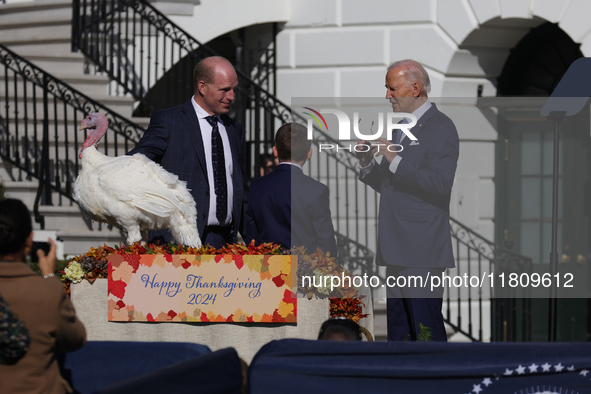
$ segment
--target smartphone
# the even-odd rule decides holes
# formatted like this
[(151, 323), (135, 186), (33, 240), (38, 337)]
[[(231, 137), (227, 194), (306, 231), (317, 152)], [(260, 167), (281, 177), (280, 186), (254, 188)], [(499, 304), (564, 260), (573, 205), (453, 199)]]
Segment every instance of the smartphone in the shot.
[(30, 257), (30, 261), (33, 262), (38, 262), (37, 250), (42, 249), (45, 255), (49, 253), (51, 246), (48, 242), (41, 242), (33, 241), (32, 250), (31, 248)]

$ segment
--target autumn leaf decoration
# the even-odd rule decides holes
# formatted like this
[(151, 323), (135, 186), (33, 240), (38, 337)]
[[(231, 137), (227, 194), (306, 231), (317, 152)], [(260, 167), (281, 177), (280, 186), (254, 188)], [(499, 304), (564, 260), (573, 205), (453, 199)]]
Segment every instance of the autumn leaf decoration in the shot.
[[(353, 276), (340, 265), (336, 263), (335, 258), (319, 249), (308, 255), (304, 248), (295, 247), (290, 250), (284, 250), (280, 245), (272, 243), (265, 243), (255, 247), (253, 240), (249, 245), (239, 244), (229, 244), (219, 249), (205, 245), (198, 248), (188, 247), (171, 243), (158, 245), (154, 244), (142, 245), (138, 243), (127, 245), (122, 244), (112, 247), (105, 245), (96, 248), (92, 247), (87, 253), (71, 258), (65, 270), (60, 272), (66, 290), (69, 296), (70, 284), (75, 281), (67, 275), (71, 270), (72, 265), (78, 265), (82, 272), (80, 279), (86, 279), (92, 282), (98, 278), (107, 278), (109, 274), (108, 269), (108, 255), (121, 255), (125, 256), (150, 254), (177, 255), (238, 255), (242, 256), (295, 254), (299, 255), (297, 272), (299, 291), (310, 299), (315, 295), (321, 298), (330, 297), (330, 311), (331, 317), (342, 316), (350, 318), (357, 322), (368, 315), (362, 313), (362, 304), (356, 288), (341, 286), (330, 292), (321, 293), (322, 288), (311, 286), (301, 287), (301, 279), (303, 275), (320, 275)], [(249, 260), (244, 260), (249, 264), (254, 264)]]

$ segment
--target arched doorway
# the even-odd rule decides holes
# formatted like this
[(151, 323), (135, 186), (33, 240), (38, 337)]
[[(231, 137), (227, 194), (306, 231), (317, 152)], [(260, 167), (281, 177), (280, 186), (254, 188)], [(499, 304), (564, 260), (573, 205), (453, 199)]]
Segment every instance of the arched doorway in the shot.
[(526, 97), (549, 96), (557, 85), (568, 68), (573, 61), (583, 56), (579, 48), (579, 44), (575, 43), (557, 24), (545, 23), (533, 29), (525, 36), (511, 52), (498, 79), (497, 96), (522, 96)]
[[(498, 79), (497, 96), (523, 97), (523, 100), (512, 100), (511, 105), (499, 106), (496, 178), (496, 241), (511, 247), (514, 252), (533, 258), (535, 272), (546, 273), (549, 267), (551, 224), (553, 142), (554, 124), (539, 115), (541, 108), (574, 60), (583, 56), (578, 46), (557, 24), (545, 23), (530, 31), (511, 51)], [(589, 151), (589, 113), (588, 108), (585, 114), (564, 120), (561, 126), (560, 159), (558, 247), (560, 270), (588, 276), (587, 267), (590, 255), (589, 206), (589, 176), (590, 172)], [(558, 314), (558, 341), (587, 341), (589, 336), (589, 305), (586, 299), (559, 299)], [(539, 298), (532, 298), (530, 307), (532, 323), (530, 340), (547, 341), (547, 314), (548, 310), (547, 289), (540, 289)], [(521, 310), (522, 304), (516, 303), (515, 308)], [(514, 325), (523, 325), (518, 318)]]

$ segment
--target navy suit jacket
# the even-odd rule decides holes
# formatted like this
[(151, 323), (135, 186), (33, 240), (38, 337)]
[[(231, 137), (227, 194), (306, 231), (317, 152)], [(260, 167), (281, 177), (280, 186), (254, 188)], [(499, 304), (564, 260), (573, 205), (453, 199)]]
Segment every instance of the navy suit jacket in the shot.
[(288, 164), (282, 164), (270, 173), (251, 182), (250, 187), (250, 197), (245, 217), (245, 230), (249, 237), (254, 240), (257, 245), (268, 242), (278, 243), (287, 248), (294, 246), (305, 246), (308, 253), (314, 253), (318, 247), (336, 257), (337, 251), (333, 226), (329, 206), (329, 190), (327, 186), (305, 175), (299, 167)]
[[(155, 112), (152, 116), (147, 130), (135, 148), (131, 150), (128, 154), (142, 153), (152, 160), (160, 164), (168, 171), (175, 174), (182, 180), (187, 182), (187, 186), (195, 199), (197, 212), (197, 227), (202, 237), (208, 220), (210, 200), (208, 180), (203, 142), (198, 119), (191, 100), (179, 106)], [(223, 114), (222, 117), (230, 144), (233, 166), (233, 201), (231, 229), (234, 242), (243, 222), (243, 201), (246, 201), (248, 192), (244, 167), (244, 131), (243, 126)]]
[(378, 264), (406, 267), (435, 268), (454, 267), (449, 220), (449, 207), (451, 194), (459, 153), (459, 138), (452, 120), (440, 112), (433, 103), (431, 108), (419, 119), (417, 125), (410, 130), (419, 140), (413, 146), (409, 137), (402, 140), (403, 151), (398, 153), (402, 158), (395, 174), (390, 171), (386, 160), (374, 166), (369, 174), (360, 179), (381, 193), (378, 234), (379, 243), (377, 257)]

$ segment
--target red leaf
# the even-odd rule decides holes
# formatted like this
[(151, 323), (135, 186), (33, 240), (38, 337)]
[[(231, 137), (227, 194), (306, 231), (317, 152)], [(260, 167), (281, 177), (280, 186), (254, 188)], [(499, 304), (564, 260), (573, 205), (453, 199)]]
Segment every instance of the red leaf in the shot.
[(232, 313), (226, 320), (226, 322), (234, 322), (233, 318), (234, 316)]
[(166, 253), (165, 258), (167, 262), (172, 262), (173, 260), (173, 256), (171, 254), (167, 254)]
[(272, 322), (285, 322), (285, 319), (278, 313), (278, 309), (275, 309), (274, 313), (273, 314)]
[(285, 283), (284, 279), (282, 278), (282, 274), (281, 274), (277, 276), (272, 278), (272, 280), (275, 284), (278, 287), (282, 287)]
[(118, 309), (124, 308), (126, 306), (125, 303), (121, 300), (120, 300), (115, 304), (119, 307)]
[(169, 316), (171, 320), (176, 316), (177, 316), (177, 313), (172, 310), (171, 309), (168, 313), (168, 317)]
[(191, 263), (189, 263), (186, 259), (185, 261), (181, 266), (185, 269), (189, 269), (187, 268), (191, 267)]
[(295, 296), (294, 292), (293, 294), (289, 289), (286, 289), (284, 292), (284, 297), (282, 301), (286, 303), (295, 303), (297, 299)]
[(215, 259), (216, 263), (220, 263), (218, 262), (221, 261), (223, 257), (223, 255), (216, 255)]
[(243, 256), (241, 255), (239, 256), (235, 256), (233, 257), (233, 261), (234, 261), (238, 269), (240, 269), (242, 268), (244, 264), (243, 261)]
[(207, 322), (211, 321), (207, 318), (207, 315), (203, 312), (202, 312), (200, 320), (203, 322)]
[(127, 285), (126, 283), (120, 280), (116, 281), (110, 281), (109, 283), (109, 287), (108, 289), (110, 294), (112, 294), (118, 298), (121, 299), (123, 298), (125, 293), (125, 289)]
[(247, 322), (254, 322), (253, 317), (252, 316), (248, 316), (247, 318)]
[(125, 261), (127, 261), (129, 265), (130, 265), (133, 267), (133, 271), (131, 272), (135, 273), (139, 267), (141, 256), (139, 255), (129, 255), (125, 257)]
[(149, 314), (146, 317), (147, 321), (149, 322), (153, 322), (155, 321), (151, 313), (147, 313)]

